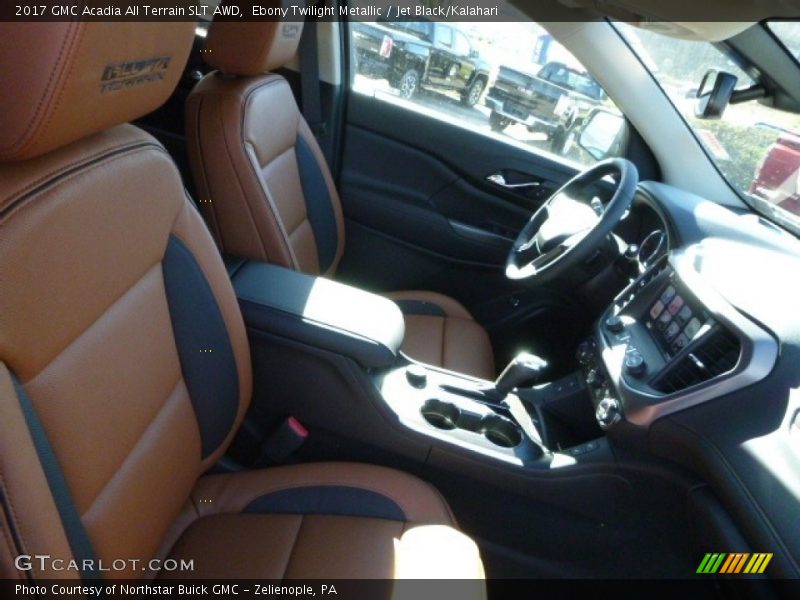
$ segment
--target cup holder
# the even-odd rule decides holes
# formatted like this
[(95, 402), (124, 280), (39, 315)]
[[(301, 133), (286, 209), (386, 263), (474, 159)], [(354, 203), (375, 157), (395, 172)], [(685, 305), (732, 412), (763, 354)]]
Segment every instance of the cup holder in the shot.
[(421, 410), (422, 415), (427, 422), (434, 427), (441, 430), (452, 430), (456, 428), (458, 419), (461, 412), (459, 408), (452, 404), (435, 399), (429, 399), (424, 404)]
[(481, 430), (488, 441), (496, 445), (505, 448), (513, 448), (519, 445), (522, 441), (522, 434), (518, 426), (509, 420), (497, 415), (490, 415), (483, 418), (481, 422)]
[(467, 411), (462, 412), (459, 407), (451, 403), (432, 398), (424, 403), (421, 409), (421, 413), (427, 423), (437, 429), (446, 431), (459, 429), (482, 435), (491, 443), (499, 447), (508, 448), (514, 448), (522, 443), (523, 437), (519, 426), (509, 419), (496, 414), (491, 414), (483, 416)]

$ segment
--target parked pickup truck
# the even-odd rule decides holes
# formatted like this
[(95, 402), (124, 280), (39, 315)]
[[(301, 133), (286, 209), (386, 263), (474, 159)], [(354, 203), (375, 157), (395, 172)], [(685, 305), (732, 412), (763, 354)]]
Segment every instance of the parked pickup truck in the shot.
[(494, 84), (486, 95), (485, 103), (491, 110), (489, 124), (494, 131), (502, 131), (513, 122), (523, 123), (531, 131), (543, 131), (548, 134), (553, 146), (562, 144), (571, 128), (593, 108), (601, 104), (606, 96), (598, 83), (587, 73), (568, 66), (560, 62), (549, 62), (534, 75), (504, 66), (500, 67)]
[(422, 21), (387, 21), (374, 23), (356, 22), (353, 29), (354, 54), (357, 73), (374, 78), (384, 78), (405, 98), (411, 98), (422, 88), (458, 94), (462, 104), (472, 106), (478, 102), (489, 80), (489, 66), (472, 46), (466, 34), (458, 28), (446, 23)]

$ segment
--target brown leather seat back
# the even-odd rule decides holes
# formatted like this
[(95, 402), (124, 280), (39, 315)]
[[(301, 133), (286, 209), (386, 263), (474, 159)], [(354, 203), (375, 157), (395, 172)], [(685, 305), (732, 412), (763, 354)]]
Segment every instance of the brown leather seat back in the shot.
[(340, 201), (327, 165), (315, 139), (299, 110), (286, 79), (267, 71), (281, 66), (295, 54), (302, 29), (302, 23), (241, 23), (220, 21), (212, 23), (206, 42), (204, 59), (217, 70), (206, 76), (193, 91), (187, 103), (187, 141), (201, 208), (223, 252), (270, 262), (314, 274), (334, 274), (344, 249), (344, 228)]
[[(251, 392), (249, 356), (243, 323), (221, 259), (197, 211), (187, 197), (172, 159), (152, 137), (125, 123), (157, 107), (169, 96), (182, 72), (194, 35), (194, 23), (0, 23), (0, 107), (0, 337), (0, 488), (3, 504), (0, 523), (7, 534), (0, 543), (2, 577), (25, 576), (10, 564), (12, 556), (46, 554), (67, 560), (77, 554), (74, 522), (68, 523), (54, 462), (95, 556), (108, 564), (115, 559), (147, 559), (156, 555), (166, 532), (187, 499), (197, 476), (220, 457), (244, 414)], [(76, 577), (75, 571), (41, 572), (35, 563), (34, 576)], [(129, 566), (106, 576), (139, 577), (144, 573)], [(41, 455), (48, 445), (56, 457), (49, 464)]]
[[(248, 23), (215, 20), (211, 25), (205, 45), (204, 60), (217, 70), (207, 75), (195, 88), (187, 101), (186, 132), (189, 155), (202, 211), (223, 253), (265, 261), (313, 274), (334, 275), (344, 249), (344, 230), (341, 204), (326, 163), (318, 145), (297, 106), (288, 82), (279, 75), (266, 73), (285, 64), (297, 51), (301, 28), (299, 23)], [(488, 379), (494, 378), (494, 361), (488, 333), (474, 321), (466, 309), (449, 297), (417, 291), (400, 295), (406, 323), (404, 350), (417, 360)]]

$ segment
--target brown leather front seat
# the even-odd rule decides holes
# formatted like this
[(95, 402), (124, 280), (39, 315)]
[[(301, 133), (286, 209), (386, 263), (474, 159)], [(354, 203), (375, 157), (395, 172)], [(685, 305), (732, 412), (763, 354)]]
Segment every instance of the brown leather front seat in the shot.
[[(344, 463), (312, 464), (232, 474), (203, 475), (222, 455), (240, 424), (251, 397), (251, 364), (243, 322), (220, 256), (199, 214), (185, 194), (177, 168), (161, 145), (144, 132), (124, 123), (158, 107), (171, 93), (183, 69), (195, 33), (193, 23), (1, 23), (0, 32), (0, 316), (0, 578), (143, 577), (148, 559), (172, 556), (193, 560), (195, 569), (172, 576), (273, 578), (290, 577), (397, 577), (433, 575), (479, 578), (483, 572), (475, 544), (456, 530), (448, 506), (431, 486), (406, 474), (379, 467)], [(79, 572), (68, 566), (71, 559), (95, 561)], [(25, 559), (48, 554), (52, 560)]]
[[(318, 145), (297, 106), (290, 87), (282, 77), (268, 72), (287, 63), (296, 54), (302, 23), (251, 23), (214, 22), (210, 28), (202, 57), (215, 69), (196, 86), (188, 101), (186, 130), (191, 164), (206, 219), (224, 253), (266, 261), (313, 274), (334, 275), (344, 249), (344, 231), (341, 204), (330, 173)], [(488, 335), (459, 302), (437, 293), (414, 291), (388, 295), (398, 302), (406, 317), (405, 351), (417, 360), (486, 379), (494, 378), (494, 359)]]

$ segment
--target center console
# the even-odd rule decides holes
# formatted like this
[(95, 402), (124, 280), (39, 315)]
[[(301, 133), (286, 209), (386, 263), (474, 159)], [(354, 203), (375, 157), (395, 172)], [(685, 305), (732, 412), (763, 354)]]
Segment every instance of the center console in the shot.
[(701, 278), (702, 252), (673, 252), (628, 285), (602, 314), (589, 337), (578, 349), (579, 370), (556, 381), (544, 381), (542, 360), (529, 356), (518, 357), (493, 383), (418, 362), (403, 354), (404, 318), (397, 305), (382, 297), (331, 281), (258, 262), (230, 259), (227, 264), (247, 328), (253, 368), (253, 402), (229, 456), (239, 465), (255, 467), (282, 462), (293, 456), (305, 460), (365, 460), (429, 472), (440, 481), (468, 480), (532, 500), (599, 523), (624, 522), (638, 504), (632, 483), (618, 465), (625, 460), (625, 448), (636, 450), (637, 433), (659, 417), (752, 383), (769, 373), (777, 355), (777, 343), (765, 330), (734, 308)]
[(506, 401), (494, 401), (489, 393), (492, 388), (483, 382), (418, 364), (411, 364), (403, 368), (392, 370), (380, 378), (379, 386), (386, 403), (397, 415), (403, 425), (413, 431), (451, 445), (511, 464), (520, 465), (538, 460), (544, 455), (541, 442), (533, 422), (517, 398), (513, 397)]
[(521, 355), (492, 383), (417, 362), (401, 352), (405, 320), (397, 305), (385, 298), (329, 280), (254, 261), (229, 261), (229, 271), (249, 334), (253, 359), (254, 397), (251, 418), (267, 431), (279, 420), (292, 416), (310, 429), (324, 430), (424, 462), (434, 462), (453, 453), (496, 469), (507, 468), (533, 472), (574, 465), (581, 461), (606, 461), (611, 453), (593, 422), (591, 433), (561, 444), (555, 422), (548, 428), (548, 408), (559, 404), (582, 406), (591, 417), (591, 405), (586, 396), (586, 387), (575, 377), (534, 386), (547, 364), (536, 356)]
[(299, 272), (256, 261), (238, 263), (232, 273), (232, 281), (245, 322), (250, 329), (286, 338), (350, 358), (366, 368), (388, 367), (397, 360), (404, 333), (404, 318), (397, 305), (385, 298), (323, 278), (309, 276)]
[(324, 279), (262, 263), (243, 261), (230, 266), (231, 275), (250, 337), (254, 366), (254, 412), (259, 423), (269, 423), (276, 415), (295, 416), (305, 424), (424, 462), (453, 453), (487, 465), (533, 472), (612, 459), (603, 431), (623, 422), (644, 428), (658, 418), (759, 380), (771, 370), (778, 346), (768, 333), (730, 305), (697, 273), (703, 255), (696, 251), (671, 252), (620, 292), (598, 321), (593, 335), (578, 347), (580, 371), (557, 381), (538, 382), (547, 364), (535, 356), (519, 355), (494, 383), (419, 363), (401, 353), (405, 319), (396, 304), (380, 296)]

